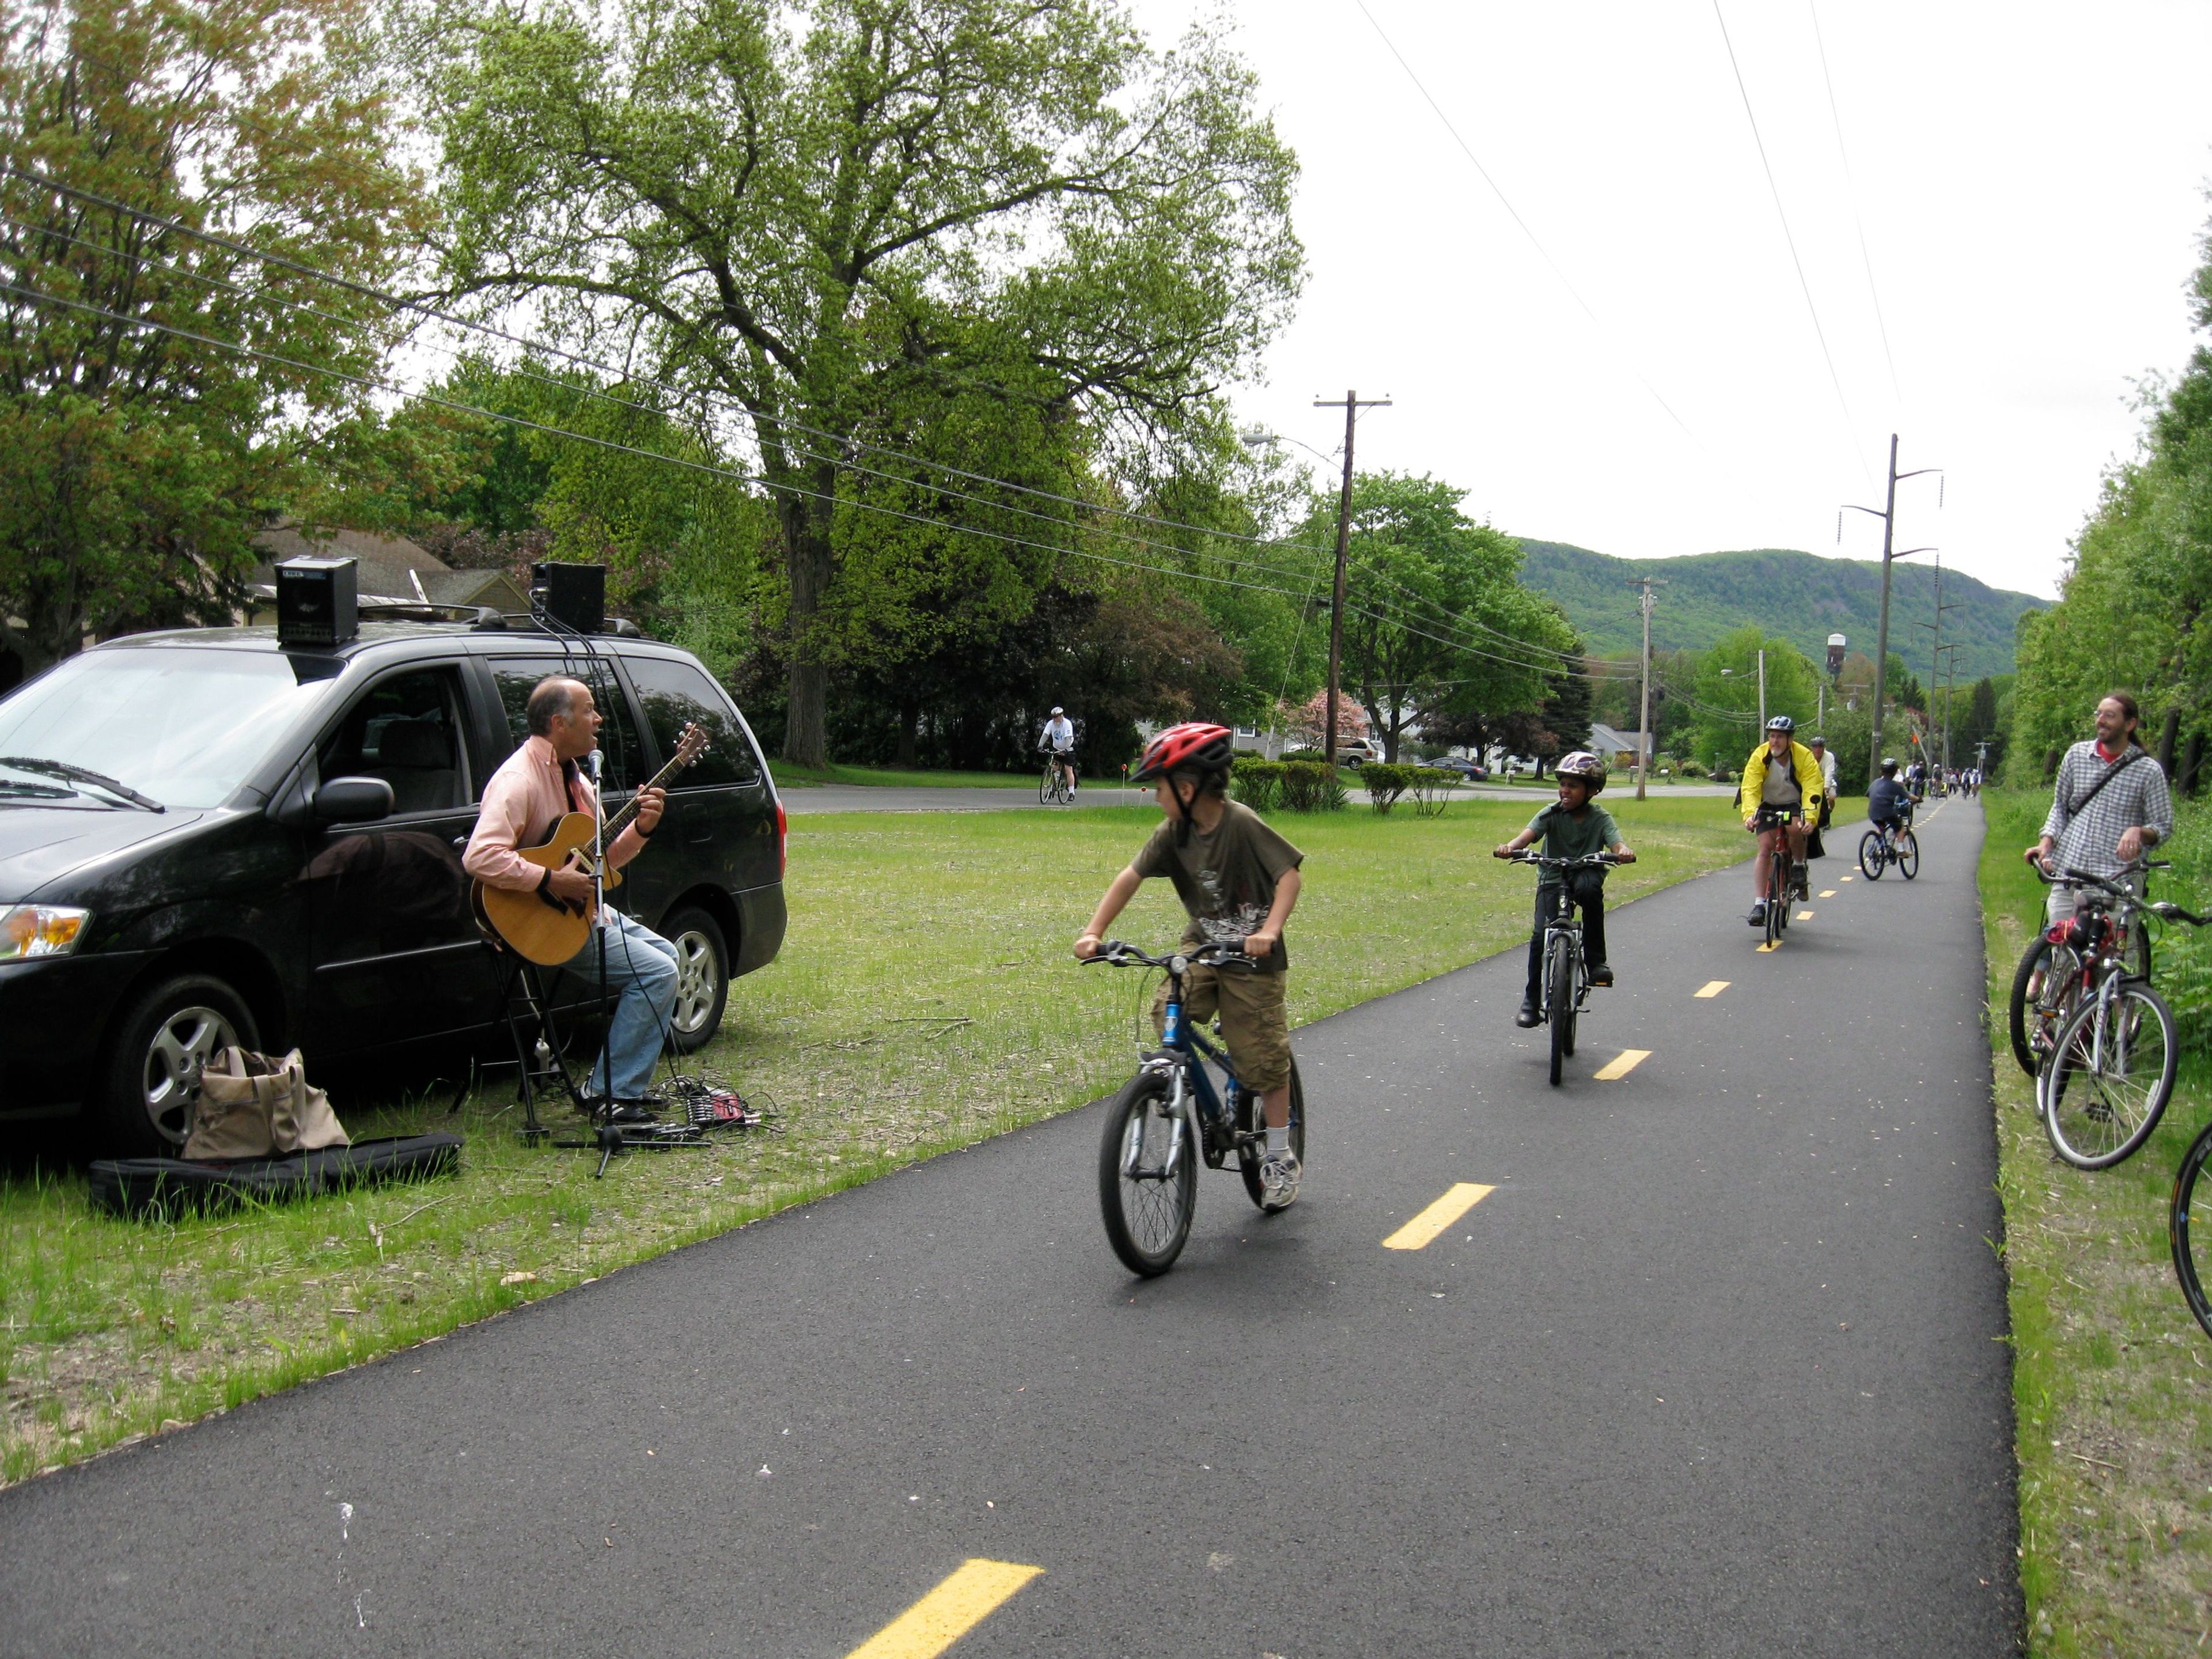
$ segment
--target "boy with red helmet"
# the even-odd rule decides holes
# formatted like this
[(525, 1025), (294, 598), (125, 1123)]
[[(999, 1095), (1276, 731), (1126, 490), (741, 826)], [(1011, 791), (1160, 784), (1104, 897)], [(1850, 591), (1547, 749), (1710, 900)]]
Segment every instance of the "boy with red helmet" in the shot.
[[(1547, 856), (1571, 860), (1608, 850), (1624, 863), (1634, 862), (1634, 856), (1607, 810), (1591, 803), (1606, 781), (1605, 762), (1588, 751), (1576, 751), (1563, 757), (1555, 767), (1559, 799), (1540, 811), (1520, 834), (1493, 849), (1493, 857), (1506, 859), (1542, 837)], [(1515, 1021), (1522, 1029), (1534, 1027), (1542, 1019), (1539, 1005), (1544, 935), (1554, 901), (1552, 893), (1567, 875), (1570, 895), (1583, 913), (1583, 950), (1591, 985), (1609, 987), (1615, 981), (1607, 961), (1604, 930), (1603, 869), (1563, 872), (1547, 867), (1540, 874), (1524, 1000)]]
[[(1185, 980), (1187, 1018), (1201, 1023), (1218, 1013), (1225, 1043), (1243, 1085), (1261, 1097), (1268, 1142), (1259, 1171), (1270, 1209), (1279, 1209), (1295, 1200), (1302, 1171), (1288, 1142), (1291, 1061), (1285, 994), (1287, 959), (1281, 933), (1300, 892), (1302, 854), (1251, 810), (1225, 798), (1234, 744), (1227, 727), (1188, 721), (1163, 731), (1150, 742), (1132, 781), (1152, 781), (1164, 819), (1130, 864), (1114, 878), (1073, 948), (1079, 959), (1097, 953), (1106, 933), (1144, 880), (1157, 875), (1170, 878), (1190, 918), (1183, 943), (1239, 947), (1259, 963), (1255, 970), (1229, 971), (1194, 965)], [(1152, 1010), (1157, 1026), (1164, 1023), (1164, 984)]]

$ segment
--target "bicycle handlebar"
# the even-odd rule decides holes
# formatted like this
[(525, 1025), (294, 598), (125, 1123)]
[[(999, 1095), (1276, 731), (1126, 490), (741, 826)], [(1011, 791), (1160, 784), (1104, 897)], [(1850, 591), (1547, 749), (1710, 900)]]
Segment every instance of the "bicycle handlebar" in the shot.
[(1506, 862), (1565, 870), (1613, 867), (1621, 862), (1617, 856), (1608, 852), (1601, 852), (1575, 859), (1561, 859), (1525, 852), (1509, 856)]
[(1217, 966), (1252, 969), (1260, 967), (1259, 960), (1225, 945), (1210, 944), (1201, 946), (1180, 948), (1166, 955), (1155, 956), (1118, 939), (1104, 941), (1092, 956), (1081, 959), (1081, 965), (1105, 964), (1117, 966), (1138, 965), (1175, 971), (1178, 960), (1186, 966)]

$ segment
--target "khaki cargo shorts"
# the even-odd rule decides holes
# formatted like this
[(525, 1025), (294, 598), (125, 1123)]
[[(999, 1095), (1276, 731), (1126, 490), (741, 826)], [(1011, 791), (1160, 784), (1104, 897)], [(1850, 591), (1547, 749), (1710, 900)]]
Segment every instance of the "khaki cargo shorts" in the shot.
[[(1245, 1090), (1262, 1094), (1289, 1084), (1291, 1061), (1285, 1001), (1285, 974), (1231, 970), (1194, 965), (1185, 975), (1184, 1018), (1201, 1025), (1218, 1013), (1223, 1036), (1237, 1074)], [(1157, 1031), (1164, 1029), (1168, 984), (1164, 979), (1152, 1000), (1152, 1019)]]

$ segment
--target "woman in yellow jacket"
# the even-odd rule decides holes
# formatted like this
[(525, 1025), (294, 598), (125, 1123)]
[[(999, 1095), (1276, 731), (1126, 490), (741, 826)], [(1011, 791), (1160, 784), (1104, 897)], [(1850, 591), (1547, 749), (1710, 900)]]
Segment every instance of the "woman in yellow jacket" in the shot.
[[(1788, 902), (1792, 894), (1771, 896), (1767, 890), (1771, 856), (1777, 836), (1787, 836), (1791, 860), (1791, 884), (1796, 896), (1807, 893), (1806, 841), (1826, 791), (1821, 767), (1808, 748), (1793, 740), (1794, 721), (1789, 715), (1776, 715), (1766, 723), (1766, 740), (1753, 750), (1743, 768), (1736, 803), (1747, 830), (1758, 834), (1759, 856), (1754, 864), (1755, 902), (1748, 921), (1753, 927), (1764, 927), (1768, 902)], [(1768, 826), (1761, 830), (1759, 817), (1763, 810), (1770, 816)]]

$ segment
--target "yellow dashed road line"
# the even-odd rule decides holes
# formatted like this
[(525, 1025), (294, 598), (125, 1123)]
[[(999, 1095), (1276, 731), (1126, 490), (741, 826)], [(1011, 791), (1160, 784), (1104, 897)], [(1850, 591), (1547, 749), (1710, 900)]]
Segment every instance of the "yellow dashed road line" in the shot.
[(935, 1659), (1044, 1570), (1039, 1567), (971, 1558), (875, 1636), (854, 1651), (848, 1659)]
[(1605, 1066), (1594, 1074), (1596, 1080), (1617, 1080), (1625, 1077), (1650, 1055), (1652, 1051), (1632, 1048), (1623, 1051)]
[(1707, 982), (1692, 994), (1697, 998), (1706, 999), (1716, 997), (1729, 987), (1731, 981), (1715, 980)]
[(1822, 890), (1816, 896), (1822, 899), (1835, 896), (1837, 890)]
[(1383, 1248), (1398, 1250), (1417, 1250), (1427, 1245), (1495, 1189), (1493, 1186), (1460, 1182), (1383, 1241)]
[(1816, 914), (1810, 910), (1801, 910), (1796, 914), (1795, 920), (1801, 921), (1809, 921), (1814, 919)]

